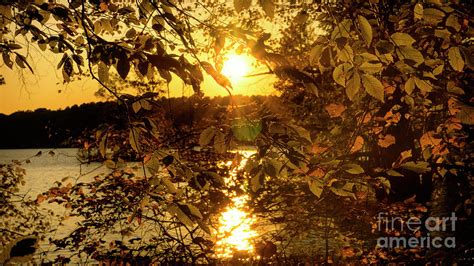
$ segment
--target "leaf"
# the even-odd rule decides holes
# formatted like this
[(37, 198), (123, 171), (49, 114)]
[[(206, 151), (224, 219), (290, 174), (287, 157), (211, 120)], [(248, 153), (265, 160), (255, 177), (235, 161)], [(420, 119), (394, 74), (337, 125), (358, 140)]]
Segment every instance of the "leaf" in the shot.
[(250, 8), (252, 1), (253, 0), (234, 0), (233, 2), (235, 11), (238, 13), (239, 13)]
[(193, 227), (193, 225), (194, 225), (192, 221), (180, 207), (175, 205), (172, 205), (168, 207), (167, 210), (170, 214), (177, 216), (178, 220), (183, 224), (188, 227)]
[(7, 65), (11, 70), (13, 66), (13, 62), (10, 58), (10, 56), (8, 52), (4, 51), (2, 53), (2, 57), (5, 64), (6, 65)]
[(116, 66), (117, 71), (122, 79), (126, 79), (127, 76), (130, 70), (130, 64), (129, 60), (125, 57), (121, 58), (119, 58), (119, 59)]
[(334, 68), (333, 73), (333, 78), (336, 83), (342, 86), (345, 86), (346, 84), (346, 79), (345, 81), (346, 75), (345, 71), (344, 73), (343, 65), (341, 64)]
[(398, 46), (411, 46), (414, 42), (415, 44), (415, 39), (408, 34), (406, 33), (397, 32), (391, 35), (391, 41), (392, 41)]
[(384, 87), (382, 83), (376, 78), (371, 75), (366, 74), (362, 75), (362, 83), (367, 93), (373, 97), (381, 101), (382, 102), (384, 102)]
[(266, 15), (272, 19), (274, 18), (275, 6), (275, 5), (272, 0), (259, 0), (259, 3), (264, 11)]
[(444, 64), (442, 64), (438, 66), (432, 71), (433, 75), (437, 76), (441, 74), (443, 72), (444, 68)]
[(451, 14), (447, 19), (446, 22), (446, 26), (449, 27), (453, 28), (456, 32), (460, 31), (461, 27), (462, 27), (460, 23), (459, 22), (458, 18), (455, 14)]
[(358, 15), (359, 28), (360, 28), (362, 36), (364, 39), (368, 47), (371, 44), (373, 35), (372, 28), (368, 20), (364, 17), (360, 15)]
[(415, 62), (414, 66), (418, 66), (420, 64), (424, 62), (424, 58), (421, 52), (418, 50), (410, 46), (402, 46), (398, 51), (397, 49), (397, 53), (400, 59), (407, 59), (412, 61)]
[(417, 3), (414, 8), (414, 18), (415, 20), (419, 20), (423, 18), (423, 7), (422, 3)]
[(360, 74), (359, 75), (358, 71), (354, 71), (354, 72), (351, 78), (347, 81), (346, 86), (346, 93), (349, 99), (352, 101), (360, 89), (361, 85), (361, 81)]
[(319, 198), (320, 198), (323, 191), (323, 189), (320, 183), (321, 182), (314, 181), (309, 184), (309, 186), (310, 190), (313, 194)]
[(227, 149), (226, 144), (225, 137), (224, 133), (221, 132), (216, 130), (214, 141), (214, 149), (219, 153), (224, 153)]
[(260, 171), (259, 173), (251, 178), (250, 183), (251, 190), (254, 192), (256, 192), (261, 188), (263, 179), (263, 176)]
[(364, 62), (359, 66), (359, 70), (361, 70), (366, 73), (370, 74), (374, 74), (380, 72), (382, 69), (382, 65), (381, 63), (377, 63), (373, 64), (368, 62)]
[(404, 89), (407, 94), (411, 94), (413, 91), (415, 87), (415, 82), (413, 77), (411, 77), (405, 82), (404, 87)]
[(214, 45), (214, 49), (216, 54), (219, 54), (223, 47), (224, 49), (225, 45), (226, 38), (225, 34), (220, 33), (219, 35), (218, 33), (215, 39)]
[(461, 123), (469, 125), (474, 125), (474, 107), (472, 107), (468, 105), (463, 105), (462, 104), (461, 109), (457, 114), (456, 116), (459, 120), (460, 118)]
[(445, 15), (444, 12), (441, 11), (435, 8), (428, 8), (423, 10), (423, 20), (429, 24), (431, 25), (435, 25), (441, 22), (443, 19)]
[(141, 109), (141, 105), (139, 101), (135, 101), (132, 105), (132, 110), (133, 108), (134, 113), (138, 113), (140, 110)]
[(463, 70), (464, 66), (464, 61), (461, 55), (460, 51), (458, 47), (451, 47), (448, 51), (448, 56), (449, 62), (452, 67), (455, 71), (461, 72)]
[(207, 128), (200, 134), (199, 141), (199, 145), (201, 146), (205, 146), (209, 144), (214, 137), (216, 133), (216, 128), (212, 126)]
[(186, 204), (186, 206), (187, 206), (189, 210), (192, 215), (201, 219), (203, 219), (203, 217), (199, 209), (193, 205), (189, 204)]
[(435, 133), (434, 131), (427, 131), (429, 132), (425, 132), (420, 139), (420, 144), (423, 151), (427, 146), (434, 147), (435, 147), (441, 144), (442, 140), (442, 139), (434, 137)]
[(408, 170), (421, 174), (421, 173), (425, 173), (431, 171), (431, 168), (429, 167), (429, 163), (424, 161), (415, 162), (411, 161), (411, 162), (404, 163), (401, 167)]
[(385, 40), (381, 40), (377, 42), (375, 46), (376, 46), (377, 52), (383, 55), (392, 53), (394, 50), (394, 45), (390, 42)]
[(396, 143), (396, 138), (392, 135), (388, 134), (386, 135), (381, 137), (378, 141), (378, 145), (381, 147), (386, 148)]
[(387, 178), (383, 177), (377, 177), (377, 178), (381, 183), (385, 189), (385, 191), (388, 195), (391, 189), (391, 184), (389, 180)]
[(166, 188), (169, 194), (175, 194), (179, 191), (178, 190), (175, 186), (173, 182), (167, 177), (166, 176), (162, 176), (160, 181)]
[(327, 105), (324, 107), (326, 111), (327, 111), (330, 117), (333, 118), (341, 116), (342, 113), (346, 110), (345, 106), (341, 104), (336, 104), (332, 103), (328, 105)]
[(232, 87), (230, 80), (225, 76), (214, 69), (214, 68), (210, 63), (203, 61), (202, 60), (201, 64), (203, 68), (207, 73), (213, 77), (213, 78), (218, 84), (227, 89)]
[(139, 144), (138, 139), (139, 137), (138, 130), (134, 128), (131, 128), (129, 132), (129, 142), (132, 148), (138, 153), (140, 152)]
[(416, 77), (413, 77), (414, 81), (416, 85), (421, 91), (426, 92), (430, 92), (432, 90), (432, 86), (428, 81), (422, 80)]
[(389, 170), (388, 169), (387, 174), (394, 177), (404, 177), (404, 175), (394, 170)]
[(104, 62), (100, 61), (98, 65), (98, 79), (103, 83), (107, 83), (109, 79), (109, 68)]
[(364, 138), (361, 136), (357, 136), (355, 140), (353, 146), (352, 144), (351, 151), (349, 152), (354, 153), (362, 149), (364, 144)]
[(353, 174), (355, 175), (364, 173), (365, 172), (363, 168), (360, 165), (356, 164), (347, 164), (342, 166), (342, 169), (348, 173)]
[(309, 61), (310, 59), (310, 64), (315, 64), (319, 63), (319, 58), (321, 57), (322, 51), (323, 46), (321, 45), (316, 45), (311, 49), (310, 54)]

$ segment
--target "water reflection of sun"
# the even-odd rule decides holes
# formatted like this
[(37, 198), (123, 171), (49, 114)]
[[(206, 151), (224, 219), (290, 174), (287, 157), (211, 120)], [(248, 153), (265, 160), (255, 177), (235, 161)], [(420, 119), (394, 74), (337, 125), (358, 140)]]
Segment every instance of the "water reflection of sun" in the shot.
[[(231, 258), (234, 254), (234, 252), (244, 252), (248, 254), (254, 253), (254, 248), (252, 241), (258, 234), (252, 229), (255, 219), (250, 215), (246, 209), (247, 203), (249, 199), (249, 195), (242, 195), (240, 196), (233, 196), (231, 205), (220, 215), (219, 222), (219, 227), (217, 231), (217, 239), (215, 252), (218, 258)], [(247, 160), (246, 158), (254, 152), (242, 152), (243, 158), (237, 168), (230, 172), (229, 177), (225, 179), (227, 186), (236, 181), (235, 180), (237, 171), (243, 168)], [(233, 162), (229, 162), (230, 165)]]

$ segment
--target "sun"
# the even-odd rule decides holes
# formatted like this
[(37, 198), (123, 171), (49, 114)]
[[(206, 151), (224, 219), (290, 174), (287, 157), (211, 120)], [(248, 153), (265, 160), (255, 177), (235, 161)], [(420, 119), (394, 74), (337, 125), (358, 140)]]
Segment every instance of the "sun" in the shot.
[(236, 82), (240, 80), (246, 75), (247, 75), (250, 69), (250, 61), (248, 57), (243, 55), (239, 55), (233, 54), (234, 55), (229, 55), (226, 61), (224, 62), (221, 73), (230, 79), (231, 81)]

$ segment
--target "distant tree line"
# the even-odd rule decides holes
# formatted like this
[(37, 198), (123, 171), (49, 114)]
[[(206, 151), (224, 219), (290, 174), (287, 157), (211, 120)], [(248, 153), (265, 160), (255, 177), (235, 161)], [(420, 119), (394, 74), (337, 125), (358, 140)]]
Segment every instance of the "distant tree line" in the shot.
[[(107, 102), (87, 103), (80, 105), (76, 105), (60, 110), (50, 110), (42, 108), (31, 111), (19, 111), (8, 115), (0, 114), (0, 149), (38, 148), (51, 147), (51, 148), (82, 147), (85, 140), (93, 139), (92, 132), (99, 127), (112, 124), (116, 127), (126, 129), (128, 124), (125, 107), (115, 102)], [(188, 132), (189, 141), (193, 141), (192, 134), (198, 123), (204, 120), (218, 118), (219, 114), (218, 110), (229, 105), (232, 98), (228, 97), (200, 98), (161, 98), (153, 102), (163, 110), (165, 114), (162, 119), (168, 120), (173, 131)], [(232, 100), (238, 105), (247, 104), (256, 99), (262, 102), (272, 96), (233, 96)]]

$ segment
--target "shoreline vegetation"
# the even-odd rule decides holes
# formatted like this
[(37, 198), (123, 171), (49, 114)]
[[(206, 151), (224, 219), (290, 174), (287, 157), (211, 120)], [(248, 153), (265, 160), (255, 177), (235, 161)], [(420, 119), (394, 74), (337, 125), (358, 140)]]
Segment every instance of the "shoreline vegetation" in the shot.
[[(113, 101), (105, 101), (106, 102), (85, 103), (68, 107), (58, 110), (52, 110), (41, 108), (31, 111), (18, 111), (8, 115), (0, 114), (0, 149), (54, 148), (80, 148), (84, 146), (84, 141), (93, 141), (92, 134), (95, 129), (112, 125), (118, 129), (127, 129), (127, 114), (123, 106)], [(250, 96), (235, 95), (231, 97), (227, 96), (221, 97), (205, 97), (197, 102), (192, 97), (160, 98), (152, 103), (160, 108), (162, 119), (167, 119), (172, 126), (178, 128), (185, 127), (189, 130), (196, 131), (191, 127), (202, 128), (201, 121), (210, 119), (217, 114), (212, 111), (223, 111), (231, 104), (237, 105), (242, 110), (250, 109), (254, 105), (265, 101), (276, 100), (276, 96)]]

